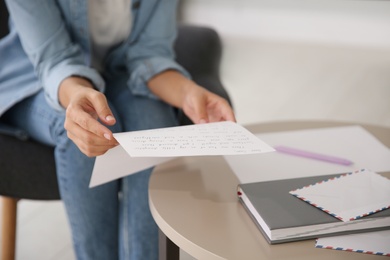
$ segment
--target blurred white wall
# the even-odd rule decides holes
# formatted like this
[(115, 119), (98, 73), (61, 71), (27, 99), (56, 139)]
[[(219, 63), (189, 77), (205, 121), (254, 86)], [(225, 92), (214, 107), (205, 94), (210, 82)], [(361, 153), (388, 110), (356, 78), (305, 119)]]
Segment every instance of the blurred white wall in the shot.
[(213, 26), (224, 36), (228, 37), (235, 36), (243, 38), (255, 38), (262, 39), (328, 43), (333, 44), (342, 44), (386, 48), (390, 48), (390, 1), (386, 0), (181, 0), (183, 21), (196, 24)]
[(181, 0), (181, 17), (183, 22), (214, 27), (223, 39), (224, 51), (221, 69), (222, 80), (232, 98), (238, 121), (244, 124), (257, 122), (281, 120), (339, 120), (390, 126), (390, 0), (211, 0)]

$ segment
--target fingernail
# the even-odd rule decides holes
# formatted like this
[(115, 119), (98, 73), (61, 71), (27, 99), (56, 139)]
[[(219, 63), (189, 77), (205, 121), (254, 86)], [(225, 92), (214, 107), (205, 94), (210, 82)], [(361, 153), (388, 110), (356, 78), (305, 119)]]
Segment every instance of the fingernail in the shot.
[(108, 121), (112, 121), (116, 119), (111, 115), (107, 115), (109, 116), (105, 116), (107, 117), (105, 119)]
[(202, 124), (206, 123), (206, 120), (204, 119), (200, 119), (199, 123)]
[(111, 135), (107, 133), (104, 133), (104, 137), (108, 140), (111, 140)]

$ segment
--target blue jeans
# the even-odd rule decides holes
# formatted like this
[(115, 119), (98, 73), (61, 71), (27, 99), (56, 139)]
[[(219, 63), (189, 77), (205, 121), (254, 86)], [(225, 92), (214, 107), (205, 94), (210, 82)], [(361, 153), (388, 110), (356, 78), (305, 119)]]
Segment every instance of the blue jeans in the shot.
[[(68, 137), (64, 128), (64, 114), (53, 110), (46, 102), (43, 91), (37, 94), (26, 99), (11, 108), (4, 116), (5, 120), (26, 131), (33, 139), (55, 147), (55, 155), (57, 174), (61, 197), (65, 205), (71, 229), (75, 253), (78, 259), (104, 260), (125, 259), (145, 259), (149, 260), (158, 258), (158, 229), (151, 215), (148, 202), (148, 183), (152, 168), (133, 175), (92, 188), (88, 187), (95, 159), (85, 156)], [(107, 91), (106, 95), (110, 106), (117, 120), (116, 126), (110, 127), (113, 132), (137, 130), (172, 126), (177, 124), (175, 113), (172, 107), (160, 101), (144, 97), (133, 95), (126, 85), (128, 77), (125, 73), (119, 73), (106, 78), (107, 86)]]

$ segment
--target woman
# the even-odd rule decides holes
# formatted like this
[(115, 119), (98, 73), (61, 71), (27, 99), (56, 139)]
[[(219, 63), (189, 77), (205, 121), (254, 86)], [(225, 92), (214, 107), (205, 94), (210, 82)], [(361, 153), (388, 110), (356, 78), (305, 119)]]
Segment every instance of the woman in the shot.
[(59, 0), (55, 1), (39, 0), (8, 0), (7, 5), (10, 15), (10, 34), (0, 41), (0, 115), (2, 119), (27, 131), (32, 138), (55, 147), (55, 156), (60, 193), (65, 205), (72, 232), (75, 253), (78, 259), (157, 259), (157, 228), (149, 211), (147, 187), (151, 169), (90, 189), (88, 187), (95, 157), (118, 145), (112, 133), (172, 126), (177, 124), (174, 107), (182, 109), (193, 122), (198, 123), (225, 120), (236, 121), (232, 109), (224, 99), (209, 92), (189, 79), (188, 73), (174, 61), (173, 44), (176, 34), (176, 0), (118, 0), (114, 1), (94, 0)]

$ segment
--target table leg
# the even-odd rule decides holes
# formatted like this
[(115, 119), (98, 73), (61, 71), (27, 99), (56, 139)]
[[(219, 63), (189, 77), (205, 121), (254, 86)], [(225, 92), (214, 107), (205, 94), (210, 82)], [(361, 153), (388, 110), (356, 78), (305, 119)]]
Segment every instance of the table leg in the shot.
[(175, 244), (159, 229), (159, 260), (179, 260), (180, 258), (180, 251), (179, 247)]

